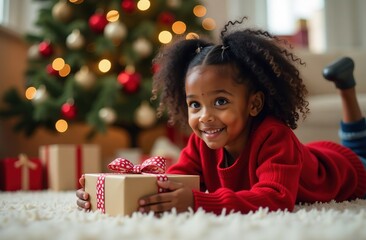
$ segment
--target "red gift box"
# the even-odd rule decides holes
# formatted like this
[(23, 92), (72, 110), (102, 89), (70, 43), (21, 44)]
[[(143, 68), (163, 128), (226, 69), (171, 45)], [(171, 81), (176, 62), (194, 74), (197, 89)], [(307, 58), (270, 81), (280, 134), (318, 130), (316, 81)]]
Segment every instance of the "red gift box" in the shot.
[(0, 161), (0, 180), (0, 189), (4, 191), (30, 190), (41, 190), (43, 185), (42, 182), (42, 164), (40, 158), (28, 158), (25, 154), (20, 154), (19, 158), (7, 158)]

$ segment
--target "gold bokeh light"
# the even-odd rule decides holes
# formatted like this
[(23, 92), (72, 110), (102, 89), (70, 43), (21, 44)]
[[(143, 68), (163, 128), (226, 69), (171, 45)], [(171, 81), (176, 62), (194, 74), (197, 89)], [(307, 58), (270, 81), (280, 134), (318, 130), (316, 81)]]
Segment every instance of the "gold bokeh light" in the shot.
[(34, 97), (36, 93), (37, 89), (34, 87), (28, 87), (25, 92), (25, 96), (28, 100), (32, 100)]
[(149, 9), (151, 4), (149, 0), (139, 0), (137, 4), (137, 8), (141, 11), (145, 11)]
[(203, 5), (196, 5), (193, 10), (194, 15), (198, 17), (202, 17), (206, 15), (207, 10), (206, 9)]
[(212, 31), (213, 30), (216, 28), (216, 23), (214, 19), (210, 18), (205, 18), (202, 22), (202, 27), (206, 30)]
[(159, 34), (158, 38), (161, 43), (166, 44), (170, 42), (171, 42), (173, 36), (172, 35), (169, 31), (165, 30), (163, 32), (162, 30)]
[(103, 59), (99, 62), (98, 66), (99, 70), (104, 73), (108, 72), (111, 68), (111, 62), (107, 59)]
[(119, 18), (119, 12), (116, 10), (110, 10), (106, 15), (106, 19), (110, 22), (116, 22)]
[(63, 68), (59, 71), (59, 75), (62, 77), (64, 77), (68, 76), (71, 71), (71, 68), (69, 64), (65, 64)]
[(199, 35), (197, 33), (191, 32), (187, 34), (186, 37), (187, 40), (192, 39), (199, 39)]
[(173, 23), (172, 27), (172, 31), (176, 34), (183, 34), (186, 30), (186, 24), (183, 22), (181, 21), (177, 21)]
[(58, 132), (62, 133), (66, 132), (68, 128), (68, 124), (67, 121), (66, 121), (63, 119), (59, 119), (55, 124), (55, 128)]
[(65, 64), (65, 63), (64, 59), (60, 58), (57, 58), (53, 60), (52, 64), (52, 68), (57, 71), (59, 71), (64, 68)]
[(83, 3), (85, 1), (83, 0), (69, 0), (70, 3), (79, 4)]

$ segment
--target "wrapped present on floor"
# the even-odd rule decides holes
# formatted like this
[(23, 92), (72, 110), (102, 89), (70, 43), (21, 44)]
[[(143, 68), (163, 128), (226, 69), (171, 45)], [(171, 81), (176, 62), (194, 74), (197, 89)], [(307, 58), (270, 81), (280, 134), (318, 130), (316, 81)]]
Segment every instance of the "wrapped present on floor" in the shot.
[(43, 185), (42, 182), (42, 166), (40, 158), (29, 158), (24, 154), (20, 154), (18, 158), (7, 158), (0, 160), (0, 189), (4, 191), (30, 190), (41, 190)]
[(40, 157), (44, 165), (45, 173), (44, 172), (45, 180), (45, 187), (55, 191), (74, 190), (80, 187), (78, 180), (83, 173), (97, 173), (101, 171), (101, 159), (100, 148), (98, 145), (90, 144), (79, 145), (67, 144), (55, 144), (53, 145), (49, 145), (41, 146), (39, 150)]
[(138, 201), (141, 197), (163, 192), (166, 190), (157, 187), (157, 180), (164, 181), (169, 180), (183, 183), (186, 186), (192, 189), (199, 190), (199, 175), (187, 175), (165, 174), (165, 159), (161, 157), (153, 157), (146, 160), (140, 165), (135, 165), (126, 159), (118, 158), (108, 165), (108, 168), (119, 173), (85, 174), (85, 191), (90, 195), (91, 210), (98, 210), (113, 216), (118, 215), (129, 215), (138, 210)]

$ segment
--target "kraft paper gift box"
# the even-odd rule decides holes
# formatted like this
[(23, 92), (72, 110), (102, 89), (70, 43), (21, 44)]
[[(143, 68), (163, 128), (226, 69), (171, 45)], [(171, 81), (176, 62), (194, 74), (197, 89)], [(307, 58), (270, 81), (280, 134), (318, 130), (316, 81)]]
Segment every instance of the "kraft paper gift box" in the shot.
[[(85, 174), (85, 190), (89, 195), (92, 211), (100, 210), (102, 212), (113, 216), (120, 215), (130, 215), (139, 209), (138, 200), (142, 197), (162, 192), (162, 189), (158, 189), (157, 180), (169, 180), (183, 183), (186, 186), (192, 189), (199, 190), (199, 175), (193, 175), (163, 174), (165, 170), (158, 171), (154, 165), (151, 169), (147, 163), (156, 157), (145, 160), (146, 161), (140, 165), (133, 166), (132, 163), (128, 162), (128, 164), (122, 163), (123, 167), (129, 169), (112, 169), (109, 164), (108, 167), (112, 170), (120, 172), (118, 173)], [(122, 160), (127, 161), (126, 159), (121, 159), (117, 158), (114, 162)], [(144, 174), (144, 172), (148, 172), (148, 174)]]
[[(104, 212), (112, 216), (121, 215), (129, 215), (138, 210), (138, 200), (142, 197), (158, 193), (157, 176), (153, 174), (105, 174), (104, 197)], [(101, 174), (85, 174), (85, 190), (89, 195), (91, 206), (91, 210), (95, 211), (99, 209), (103, 211), (102, 209), (97, 207), (97, 183), (98, 179)], [(172, 181), (180, 182), (192, 189), (199, 190), (199, 175), (176, 175), (167, 174), (168, 179)]]
[(44, 175), (45, 177), (45, 188), (57, 191), (74, 190), (78, 189), (80, 186), (78, 181), (83, 173), (97, 173), (101, 171), (101, 159), (100, 148), (98, 145), (90, 144), (77, 145), (69, 144), (56, 144), (52, 145), (45, 145), (40, 147), (39, 154), (45, 169)]
[(42, 164), (40, 158), (28, 158), (25, 154), (20, 154), (18, 158), (5, 158), (0, 161), (0, 190), (6, 191), (29, 190), (42, 190)]

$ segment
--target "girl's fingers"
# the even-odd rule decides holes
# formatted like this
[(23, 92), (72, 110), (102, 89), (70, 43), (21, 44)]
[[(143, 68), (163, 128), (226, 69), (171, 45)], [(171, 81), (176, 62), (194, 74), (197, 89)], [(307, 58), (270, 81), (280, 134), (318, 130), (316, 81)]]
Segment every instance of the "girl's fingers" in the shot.
[(89, 210), (90, 208), (90, 202), (82, 200), (83, 199), (77, 199), (77, 206), (80, 208), (85, 210)]
[(79, 199), (84, 200), (88, 200), (89, 198), (89, 194), (84, 191), (84, 189), (79, 189), (76, 191), (76, 195)]
[(156, 213), (160, 213), (165, 211), (169, 211), (174, 207), (174, 203), (177, 196), (174, 192), (175, 191), (185, 186), (181, 183), (172, 181), (167, 180), (169, 181), (158, 181), (157, 183), (159, 187), (170, 190), (168, 191), (170, 192), (156, 194), (144, 197), (139, 200), (139, 206), (140, 204), (139, 211), (142, 212), (148, 212), (152, 211)]
[(178, 212), (186, 211), (189, 207), (194, 208), (194, 203), (192, 190), (186, 187), (182, 183), (171, 181), (158, 181), (159, 187), (170, 190), (168, 192), (156, 194), (149, 196), (144, 197), (139, 200), (139, 206), (140, 204), (139, 212), (146, 212), (153, 211), (156, 213), (160, 213), (165, 211), (169, 211), (173, 208), (176, 208)]
[(161, 203), (168, 202), (172, 201), (173, 197), (171, 192), (170, 194), (169, 192), (167, 193), (161, 193), (148, 196), (144, 197), (139, 200), (139, 205), (142, 206), (151, 205)]
[(168, 202), (161, 202), (158, 204), (149, 205), (141, 206), (139, 209), (139, 211), (143, 213), (147, 213), (151, 211), (155, 212), (156, 213), (161, 213), (166, 211), (170, 211), (173, 207), (172, 202), (170, 201)]
[(85, 210), (89, 210), (91, 206), (89, 200), (88, 202), (89, 197), (88, 193), (85, 192), (84, 189), (79, 189), (76, 191), (77, 201), (77, 205), (80, 209)]

